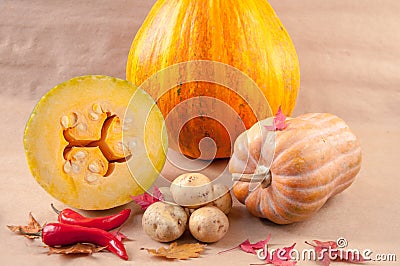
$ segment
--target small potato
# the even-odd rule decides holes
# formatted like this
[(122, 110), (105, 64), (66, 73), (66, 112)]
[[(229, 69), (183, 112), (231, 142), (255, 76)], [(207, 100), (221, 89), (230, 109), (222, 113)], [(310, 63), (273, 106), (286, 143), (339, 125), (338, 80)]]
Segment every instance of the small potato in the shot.
[(186, 213), (182, 207), (175, 205), (170, 204), (163, 202), (155, 202), (148, 207), (144, 213), (142, 219), (142, 226), (147, 235), (149, 235), (153, 239), (160, 242), (168, 242), (173, 241), (179, 238), (184, 232), (186, 228), (188, 217)]
[(215, 184), (213, 187), (214, 199), (216, 199), (206, 206), (214, 206), (218, 208), (226, 214), (229, 214), (232, 208), (232, 197), (228, 188), (228, 187), (222, 184)]
[(202, 174), (198, 173), (189, 173), (178, 176), (172, 183), (170, 188), (174, 201), (179, 205), (190, 208), (197, 208), (205, 205), (210, 202), (214, 199), (212, 183), (208, 177)]
[(212, 206), (205, 206), (207, 207), (202, 207), (194, 211), (191, 215), (189, 221), (189, 229), (194, 238), (202, 242), (211, 243), (216, 242), (223, 238), (227, 232), (229, 227), (229, 221), (227, 217), (221, 210), (216, 207)]

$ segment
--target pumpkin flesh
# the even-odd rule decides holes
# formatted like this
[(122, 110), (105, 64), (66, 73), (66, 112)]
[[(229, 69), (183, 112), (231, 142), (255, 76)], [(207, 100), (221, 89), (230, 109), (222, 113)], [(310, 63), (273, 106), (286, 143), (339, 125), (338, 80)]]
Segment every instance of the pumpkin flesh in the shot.
[(36, 106), (26, 126), (24, 137), (24, 142), (27, 161), (32, 174), (38, 183), (52, 196), (68, 205), (78, 208), (91, 210), (112, 208), (131, 201), (131, 195), (141, 194), (152, 185), (162, 168), (165, 161), (167, 140), (162, 115), (149, 95), (126, 81), (104, 76), (85, 76), (75, 78), (60, 84), (43, 96)]

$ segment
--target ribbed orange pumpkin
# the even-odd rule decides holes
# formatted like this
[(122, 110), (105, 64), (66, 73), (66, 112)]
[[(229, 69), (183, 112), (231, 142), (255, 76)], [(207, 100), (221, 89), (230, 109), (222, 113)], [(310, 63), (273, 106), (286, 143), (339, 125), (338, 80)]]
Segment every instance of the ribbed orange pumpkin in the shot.
[[(266, 104), (250, 105), (243, 95), (259, 99), (259, 95), (249, 95), (244, 86), (244, 93), (237, 93), (222, 85), (204, 81), (198, 81), (181, 84), (160, 95), (160, 85), (143, 88), (155, 98), (162, 113), (166, 116), (179, 104), (189, 99), (204, 96), (211, 97), (205, 99), (199, 98), (199, 104), (189, 104), (176, 112), (194, 114), (193, 118), (186, 122), (187, 117), (178, 115), (166, 122), (171, 147), (190, 157), (196, 158), (200, 156), (199, 143), (201, 139), (208, 137), (214, 140), (217, 147), (215, 158), (229, 157), (232, 153), (233, 142), (239, 134), (258, 121), (274, 114), (280, 105), (285, 115), (290, 115), (294, 108), (299, 87), (299, 66), (296, 51), (288, 34), (274, 11), (266, 0), (158, 0), (155, 4), (137, 33), (131, 47), (127, 63), (126, 76), (128, 80), (139, 86), (154, 74), (167, 67), (178, 63), (196, 60), (209, 60), (226, 64), (235, 67), (253, 80), (267, 99), (271, 108)], [(219, 112), (218, 108), (209, 103), (210, 98), (221, 100), (231, 107), (238, 115), (244, 123), (243, 127), (232, 126), (234, 132), (228, 132), (226, 128), (236, 123), (232, 115), (226, 115), (222, 121), (202, 114), (198, 106), (206, 105), (206, 110)], [(212, 159), (214, 154), (201, 154), (203, 159)], [(212, 68), (203, 70), (213, 72)]]
[(266, 218), (278, 224), (287, 224), (304, 220), (319, 210), (329, 198), (341, 192), (351, 185), (360, 169), (361, 165), (361, 148), (358, 140), (343, 120), (331, 114), (321, 113), (311, 113), (287, 120), (288, 127), (281, 131), (272, 132), (266, 130), (264, 126), (270, 119), (258, 123), (244, 133), (239, 136), (235, 143), (234, 153), (230, 161), (229, 168), (230, 172), (238, 176), (269, 171), (270, 184), (264, 187), (260, 186), (251, 191), (249, 182), (235, 182), (233, 193), (241, 203), (245, 204), (248, 210), (255, 216)]

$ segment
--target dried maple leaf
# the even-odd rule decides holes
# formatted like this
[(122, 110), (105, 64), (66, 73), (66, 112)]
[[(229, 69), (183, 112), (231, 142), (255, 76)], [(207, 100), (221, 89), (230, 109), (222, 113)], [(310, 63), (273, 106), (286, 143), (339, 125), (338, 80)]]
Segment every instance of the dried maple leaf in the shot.
[(291, 252), (294, 248), (296, 244), (295, 242), (292, 246), (280, 248), (276, 250), (271, 254), (268, 250), (264, 250), (265, 253), (266, 251), (265, 258), (266, 263), (261, 263), (249, 264), (252, 265), (266, 265), (271, 264), (275, 266), (292, 266), (296, 265), (297, 261), (291, 260)]
[(153, 197), (157, 198), (159, 201), (163, 201), (164, 200), (164, 196), (163, 195), (157, 186), (154, 186), (153, 191)]
[(157, 250), (155, 249), (141, 248), (141, 250), (146, 250), (151, 254), (155, 256), (164, 257), (170, 259), (179, 259), (184, 260), (186, 259), (199, 257), (201, 252), (204, 250), (205, 245), (197, 243), (191, 244), (185, 244), (179, 245), (175, 242), (170, 244), (170, 245), (167, 249), (163, 247), (161, 247)]
[(337, 253), (338, 255), (336, 259), (336, 261), (348, 262), (353, 263), (361, 263), (367, 261), (369, 261), (360, 254), (355, 254), (354, 252), (350, 251), (343, 251)]
[(218, 252), (218, 254), (219, 254), (230, 251), (236, 249), (240, 248), (241, 250), (246, 252), (249, 253), (256, 254), (256, 250), (265, 248), (265, 247), (269, 241), (271, 236), (270, 237), (270, 233), (265, 240), (262, 240), (252, 244), (248, 239), (241, 243), (237, 246), (229, 249)]
[(290, 252), (291, 254), (291, 252), (294, 248), (296, 244), (295, 242), (292, 246), (288, 247), (280, 248), (275, 251), (272, 255), (273, 256), (267, 256), (267, 264), (272, 264), (275, 266), (292, 266), (296, 264), (296, 261), (291, 260)]
[(313, 240), (313, 243), (308, 243), (310, 242), (305, 241), (305, 243), (314, 247), (317, 257), (321, 264), (325, 266), (329, 266), (331, 261), (328, 251), (333, 249), (337, 249), (338, 246), (336, 241), (325, 241)]
[(29, 213), (29, 220), (28, 225), (24, 226), (11, 226), (7, 225), (7, 226), (12, 232), (16, 232), (17, 233), (22, 234), (26, 237), (30, 239), (38, 238), (41, 236), (27, 235), (22, 233), (26, 233), (33, 234), (41, 232), (42, 228), (42, 227), (33, 216), (32, 213)]
[(139, 205), (140, 205), (142, 210), (146, 210), (150, 205), (156, 202), (164, 200), (163, 196), (158, 187), (154, 186), (154, 189), (153, 196), (145, 192), (143, 194), (135, 196), (131, 196), (132, 199)]
[(257, 254), (255, 250), (259, 249), (264, 248), (264, 245), (261, 245), (262, 240), (253, 244), (248, 240), (248, 239), (240, 244), (239, 244), (238, 248), (239, 248), (243, 251), (247, 253)]
[(53, 247), (48, 246), (49, 250), (49, 255), (52, 254), (90, 254), (98, 252), (103, 250), (106, 247), (101, 247), (91, 244), (87, 244), (77, 243), (77, 244), (69, 246)]
[(279, 107), (275, 117), (273, 121), (273, 125), (271, 126), (265, 126), (267, 130), (273, 131), (280, 130), (284, 130), (288, 125), (285, 123), (286, 117), (282, 112), (281, 107)]

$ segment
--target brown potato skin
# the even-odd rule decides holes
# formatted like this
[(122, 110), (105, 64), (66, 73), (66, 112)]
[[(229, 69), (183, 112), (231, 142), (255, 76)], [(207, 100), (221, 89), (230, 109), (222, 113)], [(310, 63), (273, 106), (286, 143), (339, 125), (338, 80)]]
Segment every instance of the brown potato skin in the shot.
[(147, 208), (142, 218), (142, 226), (144, 231), (148, 235), (153, 239), (160, 242), (168, 242), (173, 241), (179, 238), (184, 232), (186, 228), (187, 220), (187, 215), (183, 208), (177, 205), (174, 205), (163, 202), (155, 202)]
[(223, 238), (226, 234), (229, 228), (229, 221), (227, 217), (221, 210), (216, 207), (212, 206), (205, 206), (194, 211), (191, 215), (189, 221), (189, 229), (192, 235), (198, 240), (202, 242), (211, 243), (216, 242)]

